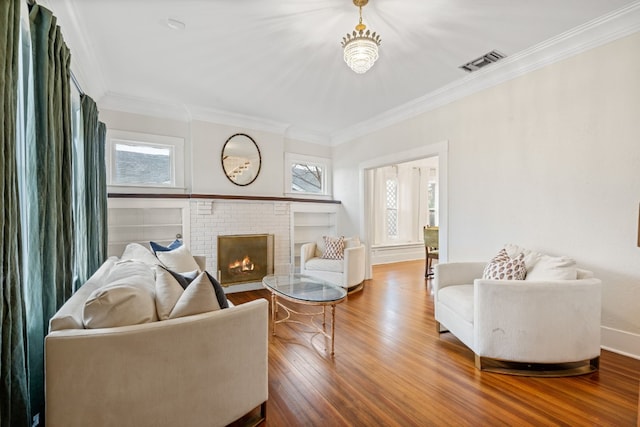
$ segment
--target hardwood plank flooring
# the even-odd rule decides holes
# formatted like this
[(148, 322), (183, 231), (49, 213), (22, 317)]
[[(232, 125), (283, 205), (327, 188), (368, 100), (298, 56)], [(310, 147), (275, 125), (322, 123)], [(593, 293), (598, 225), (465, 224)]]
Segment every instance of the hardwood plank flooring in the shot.
[[(330, 345), (323, 336), (309, 332), (309, 328), (295, 324), (278, 324), (269, 346), (269, 395), (266, 426), (540, 426), (555, 425), (578, 426), (635, 426), (638, 410), (638, 387), (640, 361), (602, 350), (599, 372), (569, 378), (539, 378), (511, 376), (475, 370), (473, 353), (451, 334), (438, 335), (435, 330), (430, 284), (424, 278), (424, 260), (375, 266), (372, 280), (367, 281), (363, 291), (352, 295), (336, 308), (335, 357), (323, 348)], [(236, 304), (259, 298), (270, 298), (266, 290), (229, 294), (229, 299)]]

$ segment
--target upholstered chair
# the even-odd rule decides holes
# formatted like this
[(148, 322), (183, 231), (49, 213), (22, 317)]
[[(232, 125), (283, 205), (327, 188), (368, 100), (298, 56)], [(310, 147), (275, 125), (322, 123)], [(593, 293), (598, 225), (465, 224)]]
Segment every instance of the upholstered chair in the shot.
[(433, 278), (433, 271), (432, 267), (433, 259), (439, 259), (439, 227), (435, 226), (424, 226), (423, 229), (423, 234), (426, 254), (425, 271), (425, 278)]
[[(449, 331), (474, 352), (477, 369), (515, 374), (553, 376), (574, 375), (592, 372), (598, 368), (600, 352), (601, 281), (594, 277), (593, 273), (568, 264), (566, 260), (547, 257), (538, 261), (537, 270), (530, 265), (525, 280), (501, 280), (485, 278), (487, 262), (465, 262), (437, 264), (435, 268), (434, 289), (434, 312), (438, 333)], [(556, 266), (564, 262), (568, 269), (561, 273), (553, 268), (554, 261)]]
[(343, 287), (349, 292), (354, 292), (362, 289), (365, 276), (365, 248), (358, 238), (343, 238), (344, 244), (342, 257), (337, 257), (329, 256), (324, 239), (320, 238), (317, 242), (306, 243), (301, 246), (300, 259), (300, 273), (306, 275), (323, 279)]

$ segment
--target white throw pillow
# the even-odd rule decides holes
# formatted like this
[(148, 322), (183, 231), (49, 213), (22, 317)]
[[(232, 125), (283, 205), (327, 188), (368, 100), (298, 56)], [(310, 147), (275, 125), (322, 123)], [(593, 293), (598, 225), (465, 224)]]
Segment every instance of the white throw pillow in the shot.
[(129, 243), (126, 247), (120, 259), (124, 261), (125, 260), (133, 260), (142, 262), (150, 266), (154, 266), (160, 263), (158, 259), (152, 252), (143, 246), (137, 243)]
[(136, 282), (130, 278), (124, 278), (94, 290), (90, 295), (84, 305), (82, 315), (84, 327), (88, 329), (114, 327), (149, 323), (157, 320), (154, 288), (147, 283)]
[(509, 256), (513, 258), (519, 254), (523, 254), (527, 272), (525, 280), (535, 280), (539, 281), (558, 280), (575, 280), (577, 277), (577, 266), (574, 260), (565, 256), (555, 257), (523, 248), (514, 244), (506, 244), (504, 248)]
[(324, 253), (326, 248), (325, 249), (324, 237), (321, 237), (317, 239), (316, 244), (316, 248), (314, 256), (317, 257), (321, 257), (323, 253)]
[(355, 237), (344, 238), (344, 248), (347, 249), (357, 247), (359, 247), (361, 244), (359, 237), (355, 236)]
[(220, 306), (217, 299), (213, 285), (208, 278), (206, 272), (203, 272), (189, 284), (180, 297), (169, 315), (170, 319), (219, 310)]
[(184, 291), (182, 287), (170, 272), (159, 266), (156, 269), (156, 305), (157, 315), (160, 320), (165, 320), (169, 318), (172, 311)]
[(200, 271), (197, 263), (185, 245), (170, 251), (159, 252), (155, 253), (157, 257), (166, 268), (172, 271), (180, 273), (190, 272), (196, 270)]
[(546, 255), (542, 255), (532, 268), (527, 274), (526, 280), (535, 280), (539, 281), (556, 280), (575, 280), (577, 277), (577, 266), (574, 260), (566, 256), (554, 257)]

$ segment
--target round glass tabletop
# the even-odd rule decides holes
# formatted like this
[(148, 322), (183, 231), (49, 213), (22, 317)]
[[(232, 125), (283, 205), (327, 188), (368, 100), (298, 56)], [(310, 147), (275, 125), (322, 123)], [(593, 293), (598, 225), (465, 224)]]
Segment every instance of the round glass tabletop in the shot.
[(315, 302), (319, 303), (337, 301), (344, 299), (348, 292), (343, 288), (327, 281), (309, 276), (297, 274), (291, 274), (287, 275), (270, 275), (263, 278), (263, 285), (278, 294), (292, 299), (309, 302)]

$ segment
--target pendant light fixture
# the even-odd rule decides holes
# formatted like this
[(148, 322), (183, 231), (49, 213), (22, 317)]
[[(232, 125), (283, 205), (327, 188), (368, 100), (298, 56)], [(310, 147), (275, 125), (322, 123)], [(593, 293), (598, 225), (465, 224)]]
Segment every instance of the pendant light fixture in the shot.
[(375, 32), (371, 33), (362, 22), (362, 7), (368, 4), (368, 0), (353, 0), (354, 5), (359, 8), (359, 22), (352, 33), (348, 33), (342, 40), (341, 44), (344, 50), (344, 60), (353, 71), (359, 74), (364, 73), (370, 69), (378, 58), (378, 48), (381, 42), (380, 36)]

